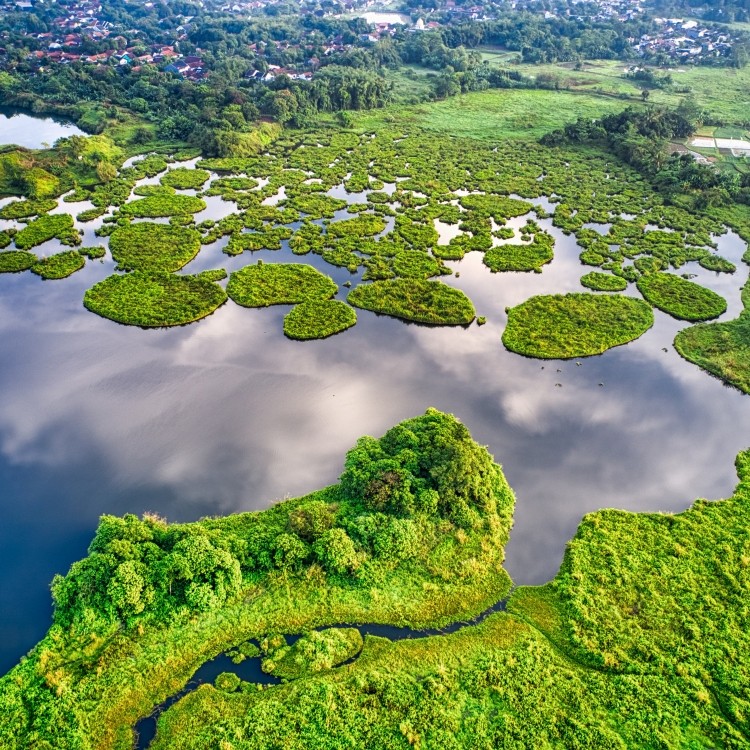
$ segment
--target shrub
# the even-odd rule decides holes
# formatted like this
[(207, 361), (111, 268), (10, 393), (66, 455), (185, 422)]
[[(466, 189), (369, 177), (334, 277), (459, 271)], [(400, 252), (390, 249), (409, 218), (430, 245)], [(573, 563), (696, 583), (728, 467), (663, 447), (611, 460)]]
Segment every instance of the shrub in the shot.
[(197, 255), (201, 246), (200, 232), (193, 229), (149, 222), (137, 222), (116, 229), (110, 237), (109, 246), (113, 258), (122, 270), (150, 270), (173, 271), (179, 270)]
[(14, 273), (24, 271), (30, 269), (37, 260), (37, 256), (32, 253), (24, 251), (6, 251), (0, 253), (0, 273)]
[(76, 250), (69, 250), (40, 259), (34, 263), (31, 267), (32, 272), (42, 277), (42, 278), (51, 280), (64, 278), (83, 268), (85, 264), (85, 258)]
[(334, 300), (309, 300), (301, 304), (296, 305), (284, 318), (284, 334), (291, 339), (303, 340), (322, 339), (342, 332), (355, 325), (357, 321), (356, 312), (346, 303)]
[(331, 298), (338, 288), (331, 278), (321, 273), (311, 266), (303, 264), (287, 264), (259, 263), (246, 266), (230, 275), (227, 290), (229, 297), (238, 304), (248, 307), (262, 307), (278, 304), (296, 304), (311, 300), (321, 300)]
[(678, 319), (692, 321), (702, 321), (717, 317), (726, 311), (727, 305), (725, 298), (708, 289), (670, 273), (653, 273), (643, 276), (636, 282), (638, 289), (647, 301), (659, 309)]

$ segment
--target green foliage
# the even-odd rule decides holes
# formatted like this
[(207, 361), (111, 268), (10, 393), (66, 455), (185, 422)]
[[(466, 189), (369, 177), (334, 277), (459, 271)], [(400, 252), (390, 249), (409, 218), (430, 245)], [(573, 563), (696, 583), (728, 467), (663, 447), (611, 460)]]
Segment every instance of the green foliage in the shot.
[(347, 207), (347, 202), (341, 199), (337, 199), (323, 194), (305, 194), (288, 199), (285, 204), (295, 210), (305, 214), (312, 219), (333, 218), (336, 211), (342, 210)]
[(498, 224), (503, 224), (505, 220), (527, 214), (533, 209), (532, 205), (524, 201), (499, 195), (470, 194), (460, 198), (460, 203), (464, 208), (477, 211), (481, 214), (493, 217)]
[(727, 322), (695, 325), (679, 331), (674, 340), (675, 348), (681, 356), (744, 392), (750, 394), (750, 315), (745, 310), (738, 318)]
[(332, 223), (328, 228), (328, 233), (333, 236), (338, 238), (375, 236), (386, 229), (386, 222), (382, 217), (372, 214), (362, 214), (353, 219), (349, 219)]
[(192, 169), (180, 167), (168, 171), (161, 177), (160, 181), (161, 185), (171, 187), (180, 190), (193, 189), (199, 191), (210, 177), (210, 173), (202, 169)]
[(398, 252), (394, 255), (392, 266), (393, 270), (399, 277), (406, 278), (425, 279), (445, 273), (450, 273), (449, 269), (445, 268), (442, 264), (426, 253), (419, 250), (405, 250)]
[(513, 506), (513, 495), (487, 450), (474, 443), (466, 427), (453, 417), (430, 408), (424, 416), (404, 422), (388, 431), (380, 440), (364, 436), (347, 455), (344, 472), (341, 476), (342, 491), (350, 499), (361, 503), (368, 510), (409, 516), (420, 513), (448, 518), (463, 526), (481, 526), (484, 518), (498, 515), (509, 519)]
[(14, 273), (30, 269), (37, 260), (37, 256), (32, 253), (24, 251), (6, 251), (0, 253), (0, 273)]
[(553, 258), (554, 238), (542, 230), (533, 235), (533, 240), (528, 244), (504, 244), (491, 248), (485, 253), (483, 261), (493, 272), (504, 271), (539, 271), (543, 265), (550, 262)]
[(617, 292), (625, 290), (628, 284), (627, 280), (621, 277), (610, 274), (598, 272), (590, 272), (581, 277), (580, 281), (583, 286), (595, 291), (612, 292)]
[(285, 227), (266, 228), (264, 231), (247, 233), (233, 233), (230, 238), (229, 242), (224, 249), (224, 252), (229, 255), (239, 255), (247, 251), (253, 252), (264, 249), (273, 250), (281, 249), (281, 242), (286, 239), (292, 237), (292, 230)]
[(151, 327), (182, 325), (196, 321), (210, 314), (226, 301), (227, 296), (222, 288), (201, 274), (193, 276), (181, 276), (159, 271), (139, 272), (123, 275), (112, 275), (87, 290), (84, 296), (84, 304), (87, 309), (101, 316), (124, 324)]
[[(228, 296), (238, 304), (248, 307), (263, 307), (276, 304), (296, 304), (308, 301), (330, 299), (338, 289), (332, 279), (306, 264), (285, 264), (259, 263), (247, 266), (231, 274), (227, 287)], [(304, 330), (303, 314), (296, 317), (296, 325), (301, 325)], [(313, 319), (318, 316), (316, 311), (308, 322), (308, 326), (316, 327)]]
[(711, 290), (675, 275), (666, 273), (652, 273), (642, 276), (637, 282), (638, 289), (647, 301), (659, 309), (678, 319), (693, 321), (699, 321), (711, 319), (717, 317), (726, 311), (727, 305), (726, 300)]
[(201, 246), (201, 237), (199, 232), (193, 229), (149, 222), (136, 222), (117, 228), (110, 237), (109, 245), (112, 256), (121, 270), (157, 270), (169, 272), (179, 270), (197, 255)]
[(206, 208), (206, 203), (201, 199), (193, 196), (162, 194), (156, 194), (133, 201), (122, 206), (120, 210), (124, 215), (139, 218), (155, 218), (198, 213)]
[(356, 312), (346, 303), (335, 300), (323, 300), (311, 299), (294, 307), (284, 318), (284, 333), (287, 337), (299, 340), (322, 339), (346, 330), (356, 324), (357, 318)]
[(56, 237), (64, 244), (75, 245), (80, 243), (79, 233), (74, 228), (72, 217), (66, 214), (52, 215), (46, 214), (32, 221), (15, 235), (15, 245), (20, 250), (28, 250)]
[(699, 259), (699, 265), (705, 269), (719, 273), (734, 273), (736, 270), (736, 266), (725, 258), (715, 255), (707, 254)]
[(473, 305), (466, 295), (460, 290), (449, 287), (439, 282), (414, 279), (392, 279), (360, 285), (349, 293), (347, 301), (356, 307), (408, 320), (434, 325), (465, 325), (471, 323), (475, 316), (475, 311)]
[(94, 208), (83, 211), (77, 214), (76, 217), (77, 221), (84, 223), (91, 221), (101, 216), (107, 212), (105, 208), (98, 207), (94, 207)]
[(359, 631), (354, 628), (331, 628), (318, 631), (313, 631), (304, 634), (290, 647), (283, 646), (270, 654), (264, 662), (264, 671), (286, 680), (297, 679), (330, 669), (355, 656), (362, 650), (363, 640)]
[(242, 682), (236, 674), (228, 672), (224, 672), (217, 676), (214, 683), (217, 690), (227, 693), (235, 692)]
[(526, 356), (541, 358), (562, 359), (599, 354), (612, 347), (627, 343), (639, 337), (653, 325), (653, 314), (649, 305), (642, 301), (619, 295), (602, 296), (582, 293), (563, 295), (542, 295), (533, 297), (508, 311), (508, 323), (502, 337), (504, 345), (510, 350)]
[(85, 263), (85, 259), (78, 250), (70, 250), (59, 253), (37, 260), (31, 267), (32, 272), (44, 278), (49, 280), (66, 278), (84, 267)]
[(57, 206), (57, 201), (49, 199), (47, 200), (23, 200), (11, 202), (0, 208), (0, 219), (10, 220), (34, 216), (48, 212)]
[(106, 256), (106, 251), (103, 246), (99, 245), (100, 246), (94, 246), (78, 248), (78, 251), (81, 255), (90, 259), (100, 259)]

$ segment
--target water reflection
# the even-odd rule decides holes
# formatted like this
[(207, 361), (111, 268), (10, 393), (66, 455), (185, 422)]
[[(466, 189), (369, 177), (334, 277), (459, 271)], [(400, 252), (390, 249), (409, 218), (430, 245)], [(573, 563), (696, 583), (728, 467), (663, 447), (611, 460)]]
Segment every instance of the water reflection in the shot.
[(47, 148), (52, 146), (59, 138), (86, 134), (72, 123), (60, 121), (49, 117), (44, 118), (32, 116), (14, 108), (0, 107), (0, 144), (12, 144), (32, 149)]
[[(228, 303), (204, 321), (185, 328), (147, 331), (121, 326), (88, 313), (80, 306), (84, 290), (111, 272), (111, 261), (91, 263), (68, 279), (49, 283), (29, 274), (0, 276), (0, 391), (0, 484), (3, 488), (3, 522), (0, 526), (0, 672), (9, 666), (45, 632), (49, 615), (48, 580), (85, 553), (99, 514), (155, 510), (174, 520), (265, 507), (276, 499), (309, 491), (336, 480), (346, 451), (362, 433), (378, 435), (397, 422), (434, 406), (457, 414), (502, 463), (518, 498), (515, 526), (508, 552), (508, 567), (517, 583), (538, 583), (554, 575), (567, 542), (584, 512), (609, 506), (639, 510), (678, 510), (698, 496), (721, 497), (732, 491), (734, 454), (750, 444), (750, 400), (679, 359), (670, 344), (681, 324), (657, 311), (655, 327), (633, 344), (577, 362), (541, 362), (510, 354), (500, 344), (506, 308), (538, 293), (580, 290), (581, 268), (574, 240), (545, 225), (557, 237), (556, 258), (541, 274), (490, 274), (477, 252), (452, 265), (461, 274), (444, 280), (465, 290), (488, 321), (484, 327), (437, 329), (413, 325), (361, 311), (357, 327), (321, 342), (291, 342), (281, 335), (284, 307), (253, 311)], [(729, 318), (736, 314), (745, 268), (732, 277), (689, 268), (730, 300)], [(245, 265), (251, 257), (226, 258), (219, 243), (204, 249), (187, 270)], [(731, 234), (721, 239), (721, 253), (737, 262), (743, 244)], [(258, 254), (268, 261), (300, 261), (286, 249)], [(352, 275), (306, 256), (341, 284)]]

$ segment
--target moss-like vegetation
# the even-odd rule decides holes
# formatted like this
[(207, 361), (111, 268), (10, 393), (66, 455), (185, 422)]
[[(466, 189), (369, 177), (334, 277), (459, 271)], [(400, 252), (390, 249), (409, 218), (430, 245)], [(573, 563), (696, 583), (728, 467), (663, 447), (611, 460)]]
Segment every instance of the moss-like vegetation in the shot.
[(199, 232), (190, 228), (147, 222), (136, 222), (117, 228), (110, 237), (109, 246), (113, 258), (122, 270), (150, 270), (175, 271), (181, 268), (196, 256), (201, 246), (201, 237)]
[(354, 657), (363, 649), (363, 638), (356, 628), (330, 628), (303, 634), (293, 645), (288, 646), (285, 641), (277, 646), (268, 649), (262, 663), (263, 671), (286, 680), (297, 679), (330, 669)]
[(419, 250), (405, 250), (395, 254), (393, 259), (392, 266), (394, 272), (399, 276), (405, 278), (412, 278), (425, 279), (439, 275), (450, 273), (450, 270), (445, 267), (431, 256), (424, 252)]
[(750, 394), (750, 313), (743, 311), (739, 318), (728, 322), (703, 324), (688, 327), (677, 333), (674, 342), (675, 348), (682, 357), (744, 392)]
[(284, 334), (290, 338), (300, 340), (322, 339), (346, 330), (356, 324), (357, 318), (356, 312), (346, 303), (335, 300), (310, 299), (301, 304), (296, 305), (284, 318)]
[(548, 233), (540, 231), (533, 236), (533, 240), (528, 244), (504, 244), (488, 249), (484, 256), (484, 262), (493, 272), (504, 271), (539, 271), (543, 265), (550, 262), (554, 255), (554, 239)]
[(78, 250), (70, 250), (59, 253), (37, 260), (31, 267), (32, 272), (46, 279), (50, 280), (66, 278), (84, 267), (85, 263), (85, 259)]
[(84, 296), (84, 304), (87, 309), (101, 316), (124, 324), (145, 327), (157, 327), (182, 325), (196, 321), (214, 312), (228, 298), (224, 290), (210, 279), (201, 275), (183, 276), (156, 271), (110, 276), (87, 290)]
[(160, 179), (160, 184), (180, 190), (192, 189), (197, 190), (201, 189), (205, 183), (210, 177), (210, 173), (202, 169), (192, 169), (182, 167), (168, 170)]
[(106, 254), (106, 250), (103, 246), (99, 245), (98, 246), (94, 246), (78, 248), (78, 252), (82, 255), (90, 259), (99, 259), (103, 258)]
[(122, 206), (120, 210), (124, 215), (140, 218), (155, 218), (198, 213), (206, 208), (206, 203), (201, 199), (193, 196), (161, 194), (156, 194), (147, 197), (138, 199)]
[(304, 195), (296, 196), (286, 201), (286, 205), (300, 212), (306, 214), (310, 219), (333, 218), (336, 212), (347, 207), (347, 202), (341, 199), (337, 199), (323, 194), (310, 194)]
[(647, 301), (659, 309), (678, 319), (692, 321), (703, 321), (717, 317), (726, 311), (727, 304), (725, 299), (711, 290), (675, 275), (667, 273), (650, 273), (641, 277), (637, 282), (638, 289)]
[(35, 216), (48, 212), (57, 206), (57, 201), (50, 199), (44, 200), (25, 200), (13, 201), (0, 208), (0, 219), (11, 220)]
[(277, 250), (281, 249), (281, 244), (283, 240), (288, 239), (292, 236), (292, 230), (285, 227), (273, 227), (260, 232), (240, 233), (233, 233), (228, 243), (225, 247), (224, 252), (229, 255), (239, 255), (245, 252), (252, 252), (265, 249), (270, 250)]
[(354, 237), (374, 236), (385, 230), (386, 226), (386, 222), (382, 217), (372, 214), (362, 214), (353, 219), (349, 219), (333, 223), (329, 226), (328, 231), (332, 236), (341, 238)]
[(393, 279), (358, 285), (346, 298), (349, 303), (360, 308), (412, 321), (434, 325), (466, 325), (472, 322), (475, 316), (474, 306), (466, 295), (460, 290), (449, 287), (439, 282), (413, 279)]
[(227, 286), (227, 292), (230, 298), (238, 304), (248, 307), (262, 307), (278, 304), (296, 304), (311, 300), (328, 300), (338, 291), (334, 281), (311, 266), (304, 264), (280, 264), (259, 262), (245, 267), (231, 274)]
[(79, 234), (74, 228), (72, 216), (65, 214), (44, 215), (32, 221), (15, 235), (15, 245), (20, 250), (28, 250), (56, 237), (64, 244), (71, 245), (80, 244)]
[(561, 359), (599, 354), (615, 346), (624, 344), (637, 338), (653, 325), (653, 314), (649, 305), (642, 301), (619, 295), (602, 296), (582, 293), (563, 295), (542, 295), (534, 297), (508, 311), (508, 323), (501, 339), (508, 350), (531, 357)]
[(25, 251), (5, 251), (0, 253), (0, 273), (14, 273), (24, 271), (30, 269), (37, 260), (37, 256), (32, 253)]
[(717, 272), (718, 273), (734, 273), (736, 270), (736, 266), (726, 259), (720, 256), (709, 254), (707, 254), (699, 259), (699, 265), (708, 270)]
[(628, 285), (627, 280), (621, 277), (610, 274), (592, 271), (584, 275), (580, 280), (583, 286), (595, 291), (612, 292), (619, 292), (625, 290)]

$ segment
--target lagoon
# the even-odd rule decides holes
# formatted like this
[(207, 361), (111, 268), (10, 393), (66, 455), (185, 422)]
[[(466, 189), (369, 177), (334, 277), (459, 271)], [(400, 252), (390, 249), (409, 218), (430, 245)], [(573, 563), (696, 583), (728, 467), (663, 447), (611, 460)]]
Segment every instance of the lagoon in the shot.
[(60, 121), (49, 117), (42, 118), (33, 116), (21, 111), (9, 108), (0, 108), (0, 144), (13, 144), (31, 149), (37, 149), (51, 147), (58, 138), (74, 136), (86, 134), (72, 123)]

